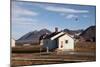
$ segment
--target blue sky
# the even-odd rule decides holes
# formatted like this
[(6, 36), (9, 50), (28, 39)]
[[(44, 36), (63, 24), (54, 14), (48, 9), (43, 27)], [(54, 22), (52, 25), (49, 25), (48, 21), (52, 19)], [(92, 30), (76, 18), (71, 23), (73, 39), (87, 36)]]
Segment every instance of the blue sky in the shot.
[[(93, 25), (95, 25), (95, 14), (96, 10), (95, 6), (78, 5), (68, 4), (57, 4), (45, 3), (29, 2), (13, 1), (12, 2), (11, 12), (12, 18), (11, 17), (12, 25), (12, 36), (14, 39), (18, 39), (19, 38), (23, 35), (31, 31), (44, 29), (45, 28), (51, 31), (54, 31), (54, 28), (57, 27), (58, 27), (59, 31), (65, 29), (65, 28), (73, 30), (81, 29), (85, 29), (90, 26)], [(77, 21), (74, 19), (78, 19)]]

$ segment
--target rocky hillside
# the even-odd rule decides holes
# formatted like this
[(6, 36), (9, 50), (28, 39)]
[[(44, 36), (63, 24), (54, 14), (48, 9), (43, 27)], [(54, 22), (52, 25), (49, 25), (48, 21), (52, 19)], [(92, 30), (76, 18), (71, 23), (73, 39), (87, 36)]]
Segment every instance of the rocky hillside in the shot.
[(83, 32), (82, 28), (81, 30), (74, 30), (64, 29), (63, 31), (68, 33), (72, 35), (78, 34)]
[(96, 26), (91, 26), (89, 27), (80, 34), (80, 37), (85, 38), (83, 39), (95, 41), (96, 37)]
[(17, 40), (16, 41), (17, 44), (22, 43), (22, 44), (25, 43), (38, 43), (39, 41), (39, 37), (44, 34), (46, 33), (50, 33), (48, 34), (52, 33), (50, 31), (46, 29), (41, 29), (43, 30), (30, 32), (24, 35), (20, 38)]

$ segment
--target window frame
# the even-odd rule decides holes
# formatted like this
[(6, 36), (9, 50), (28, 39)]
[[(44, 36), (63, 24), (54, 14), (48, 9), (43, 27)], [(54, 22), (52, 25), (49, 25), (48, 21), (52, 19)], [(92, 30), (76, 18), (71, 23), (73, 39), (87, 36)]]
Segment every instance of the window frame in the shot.
[(66, 45), (68, 42), (68, 40), (65, 40)]

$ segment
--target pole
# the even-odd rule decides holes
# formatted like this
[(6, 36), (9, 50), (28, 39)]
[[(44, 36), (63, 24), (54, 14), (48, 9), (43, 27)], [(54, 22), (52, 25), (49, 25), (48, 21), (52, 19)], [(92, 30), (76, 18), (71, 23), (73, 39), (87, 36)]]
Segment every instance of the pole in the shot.
[(49, 53), (49, 48), (47, 46), (47, 53)]
[(41, 55), (41, 46), (40, 48), (40, 57)]

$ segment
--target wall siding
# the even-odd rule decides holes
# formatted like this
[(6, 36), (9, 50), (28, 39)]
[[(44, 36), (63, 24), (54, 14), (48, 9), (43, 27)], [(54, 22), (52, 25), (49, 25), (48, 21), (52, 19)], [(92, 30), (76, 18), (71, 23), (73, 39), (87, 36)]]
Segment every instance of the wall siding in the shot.
[(11, 44), (12, 47), (15, 47), (15, 41), (16, 40), (12, 39)]
[[(59, 40), (59, 49), (64, 49), (62, 50), (66, 49), (64, 50), (68, 49), (72, 49), (73, 51), (74, 47), (74, 39), (67, 35), (64, 35), (60, 37)], [(63, 48), (61, 48), (61, 41), (63, 41)], [(68, 43), (65, 42), (65, 40), (68, 40)]]
[(51, 50), (57, 48), (59, 46), (56, 44), (56, 40), (54, 40), (46, 39), (45, 41), (44, 39), (44, 43), (43, 47), (46, 48), (48, 47), (50, 51)]

